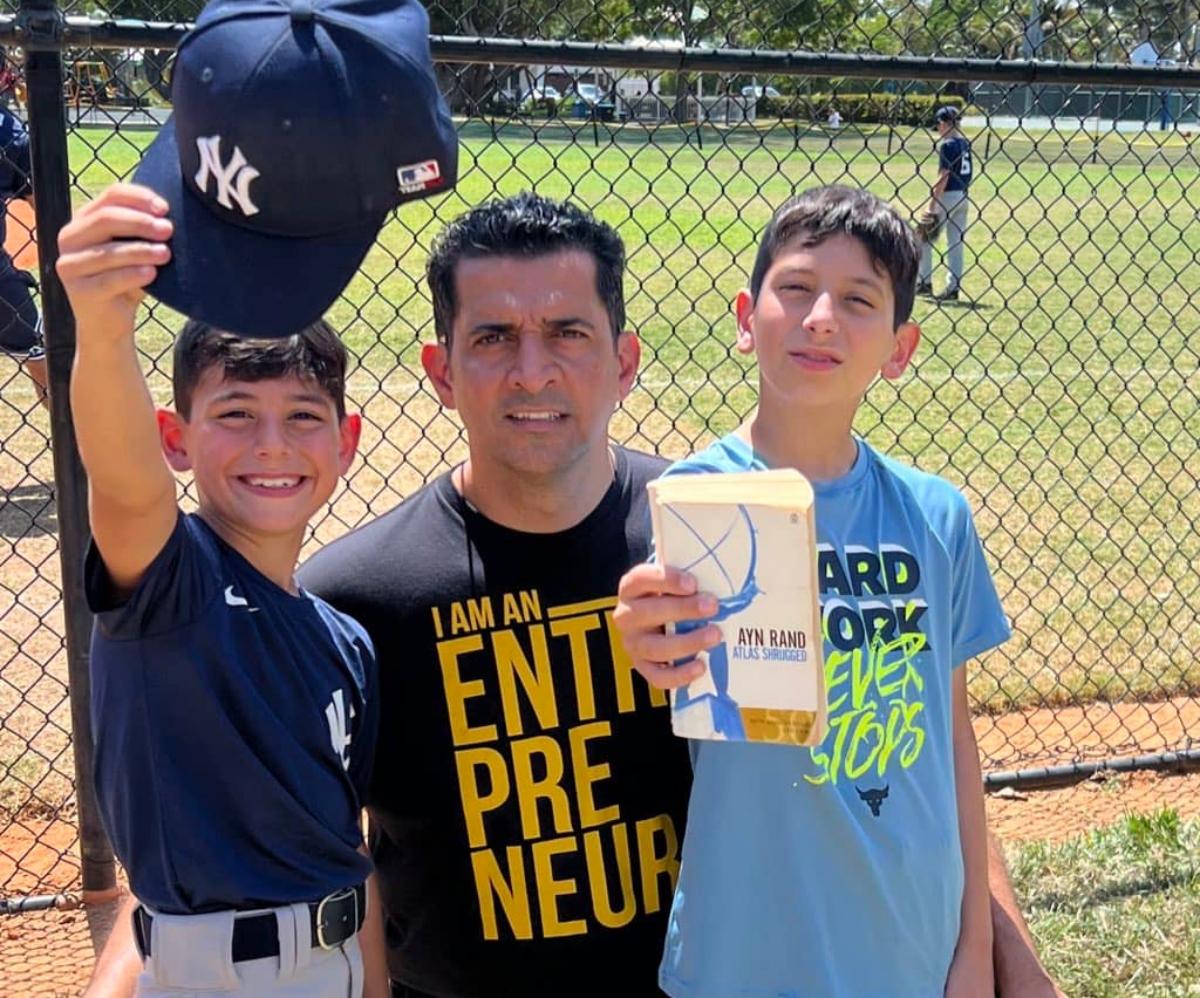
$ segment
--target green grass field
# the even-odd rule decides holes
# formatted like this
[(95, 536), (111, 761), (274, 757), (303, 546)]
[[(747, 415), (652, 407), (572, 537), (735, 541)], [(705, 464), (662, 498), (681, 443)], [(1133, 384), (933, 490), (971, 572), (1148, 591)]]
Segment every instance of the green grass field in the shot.
[(1168, 809), (1147, 815), (1131, 814), (1121, 823), (1060, 845), (1030, 843), (1008, 850), (1011, 872), (1044, 960), (1064, 992), (1073, 998), (1177, 998), (1200, 994), (1200, 886), (1200, 821), (1181, 821), (1176, 811)]
[[(964, 303), (915, 307), (925, 337), (914, 369), (899, 386), (878, 385), (861, 414), (859, 430), (878, 446), (956, 481), (968, 491), (1016, 636), (974, 671), (972, 689), (978, 709), (996, 714), (1027, 706), (1196, 694), (1200, 687), (1200, 618), (1194, 604), (1200, 589), (1200, 443), (1200, 312), (1192, 293), (1200, 286), (1198, 161), (1190, 142), (1176, 135), (1041, 135), (995, 131), (972, 137), (977, 151), (988, 150), (973, 188)], [(646, 344), (639, 386), (613, 425), (617, 438), (676, 457), (736, 425), (754, 403), (754, 371), (733, 349), (729, 303), (752, 261), (757, 235), (775, 206), (794, 191), (821, 182), (861, 183), (915, 213), (927, 198), (932, 169), (930, 132), (898, 129), (793, 132), (790, 125), (714, 129), (581, 126), (559, 121), (494, 126), (476, 120), (462, 125), (461, 183), (451, 196), (405, 206), (386, 231), (330, 316), (360, 360), (350, 390), (370, 423), (354, 479), (316, 535), (322, 541), (391, 506), (464, 449), (459, 428), (421, 385), (418, 344), (430, 335), (430, 309), (421, 278), (428, 245), (443, 223), (483, 199), (528, 188), (578, 200), (618, 227), (630, 251), (626, 291), (631, 322)], [(0, 779), (21, 801), (49, 766), (9, 781), (35, 733), (69, 788), (61, 643), (52, 532), (29, 541), (10, 525), (11, 551), (0, 566), (0, 662), (8, 662), (0, 687)], [(4, 391), (0, 477), (9, 490), (52, 479), (43, 419), (17, 380)], [(71, 134), (70, 159), (77, 203), (131, 172), (151, 133), (88, 128)], [(166, 401), (169, 348), (179, 317), (159, 307), (149, 314), (139, 342), (156, 367), (153, 388)], [(1080, 736), (1068, 747), (1093, 756), (1114, 743), (1148, 752), (1169, 747), (1145, 728)]]
[[(925, 337), (915, 370), (899, 387), (877, 386), (859, 421), (865, 437), (967, 487), (1019, 637), (978, 672), (974, 693), (997, 710), (1018, 703), (1152, 696), (1200, 689), (1200, 673), (1187, 649), (1200, 641), (1200, 618), (1186, 601), (1198, 588), (1199, 531), (1177, 529), (1200, 521), (1200, 501), (1187, 471), (1200, 459), (1197, 365), (1200, 228), (1191, 223), (1200, 202), (1200, 166), (1191, 145), (1176, 136), (1041, 136), (999, 132), (974, 137), (975, 148), (992, 150), (974, 189), (965, 286), (971, 305), (916, 306)], [(628, 313), (649, 348), (640, 383), (617, 433), (674, 456), (737, 424), (754, 403), (754, 374), (731, 346), (730, 299), (743, 282), (762, 225), (787, 194), (818, 182), (859, 183), (915, 212), (929, 194), (931, 133), (895, 130), (795, 136), (788, 126), (694, 131), (671, 126), (599, 130), (556, 122), (498, 127), (470, 121), (463, 129), (462, 179), (453, 195), (403, 208), (331, 315), (361, 359), (364, 377), (406, 403), (397, 415), (374, 399), (385, 426), (400, 417), (408, 434), (434, 417), (432, 403), (416, 386), (416, 352), (431, 323), (421, 275), (429, 240), (444, 221), (483, 199), (528, 188), (581, 201), (619, 229), (629, 248)], [(83, 197), (131, 170), (149, 134), (83, 130), (72, 136), (71, 161)], [(164, 331), (144, 342), (158, 356), (169, 339)], [(391, 462), (406, 463), (402, 450), (381, 439)]]
[[(897, 389), (880, 384), (861, 413), (860, 430), (873, 442), (963, 484), (971, 497), (1018, 637), (977, 672), (973, 692), (993, 710), (1029, 703), (1163, 695), (1200, 689), (1200, 671), (1188, 649), (1200, 644), (1200, 620), (1187, 598), (1199, 588), (1200, 532), (1200, 499), (1194, 487), (1200, 440), (1197, 363), (1200, 227), (1192, 224), (1200, 199), (1196, 153), (1180, 136), (995, 133), (974, 136), (975, 148), (992, 150), (972, 191), (965, 304), (916, 305), (925, 338), (914, 370)], [(928, 196), (932, 139), (920, 129), (798, 135), (788, 126), (728, 129), (602, 128), (558, 122), (464, 125), (461, 184), (448, 198), (406, 206), (387, 230), (331, 316), (363, 361), (361, 374), (375, 392), (366, 413), (405, 438), (381, 438), (372, 496), (395, 501), (385, 486), (394, 470), (420, 477), (437, 467), (441, 452), (417, 437), (431, 419), (445, 442), (456, 438), (416, 383), (417, 345), (429, 332), (430, 308), (420, 279), (428, 244), (442, 222), (482, 199), (527, 188), (582, 201), (620, 229), (629, 249), (628, 305), (631, 321), (649, 347), (639, 386), (617, 428), (618, 435), (674, 455), (733, 427), (754, 404), (753, 371), (732, 349), (728, 301), (744, 281), (757, 235), (777, 204), (795, 190), (823, 181), (862, 184), (915, 212)], [(84, 130), (72, 136), (71, 159), (81, 197), (130, 172), (149, 134)], [(144, 339), (148, 351), (160, 357), (170, 338), (163, 330)]]

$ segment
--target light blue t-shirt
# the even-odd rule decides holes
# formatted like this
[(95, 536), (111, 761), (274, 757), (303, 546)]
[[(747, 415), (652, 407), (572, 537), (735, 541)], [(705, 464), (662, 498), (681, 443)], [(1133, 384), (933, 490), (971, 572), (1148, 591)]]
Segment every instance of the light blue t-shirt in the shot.
[[(812, 749), (758, 743), (692, 742), (695, 772), (680, 875), (660, 975), (661, 986), (675, 998), (786, 998), (790, 996), (940, 998), (959, 934), (963, 881), (952, 750), (951, 672), (965, 661), (1005, 641), (1010, 635), (966, 501), (950, 483), (883, 457), (861, 440), (853, 469), (834, 482), (814, 483), (829, 725), (823, 744)], [(669, 473), (760, 470), (766, 466), (742, 439), (730, 436), (670, 469)]]

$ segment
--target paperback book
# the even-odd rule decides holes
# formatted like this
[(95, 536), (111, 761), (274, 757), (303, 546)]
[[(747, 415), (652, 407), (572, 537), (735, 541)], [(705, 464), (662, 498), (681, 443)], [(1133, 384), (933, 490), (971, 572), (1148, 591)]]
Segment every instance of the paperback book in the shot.
[(718, 598), (718, 610), (712, 618), (675, 625), (682, 633), (716, 622), (723, 634), (723, 642), (700, 656), (708, 667), (701, 677), (672, 693), (672, 721), (674, 733), (688, 738), (815, 745), (824, 737), (826, 710), (813, 491), (806, 479), (793, 469), (756, 472), (667, 476), (648, 485), (657, 560), (696, 577), (700, 590)]

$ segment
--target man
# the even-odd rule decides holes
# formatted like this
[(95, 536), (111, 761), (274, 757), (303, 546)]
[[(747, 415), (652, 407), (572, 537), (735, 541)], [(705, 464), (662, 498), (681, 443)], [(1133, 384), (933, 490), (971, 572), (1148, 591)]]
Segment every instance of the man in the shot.
[[(474, 209), (453, 223), (437, 240), (428, 266), (438, 341), (423, 348), (424, 367), (443, 404), (458, 410), (468, 435), (469, 459), (368, 525), (325, 548), (302, 572), (299, 581), (365, 625), (379, 655), (382, 700), (379, 751), (371, 796), (372, 842), (384, 904), (395, 998), (538, 998), (542, 996), (653, 996), (679, 853), (690, 773), (685, 742), (672, 736), (664, 698), (635, 675), (610, 621), (619, 577), (648, 554), (650, 536), (643, 486), (665, 463), (609, 444), (608, 421), (635, 378), (640, 349), (624, 322), (622, 244), (613, 230), (571, 205), (523, 194)], [(123, 995), (127, 941), (107, 947), (90, 995)], [(1017, 904), (1007, 888), (1010, 964), (1016, 972), (1041, 968), (1018, 932)], [(1030, 987), (1006, 994), (1053, 995)]]
[(301, 581), (359, 620), (381, 644), (381, 772), (370, 797), (373, 848), (384, 892), (391, 971), (399, 995), (462, 996), (655, 994), (654, 977), (675, 875), (690, 772), (685, 746), (671, 736), (664, 701), (634, 675), (610, 624), (616, 584), (624, 565), (647, 556), (645, 484), (662, 470), (658, 460), (609, 445), (608, 420), (636, 377), (639, 341), (624, 329), (623, 246), (615, 231), (574, 207), (527, 194), (477, 208), (450, 226), (435, 244), (428, 267), (438, 342), (424, 347), (423, 365), (444, 406), (458, 409), (468, 433), (469, 459), (384, 516), (315, 556)]

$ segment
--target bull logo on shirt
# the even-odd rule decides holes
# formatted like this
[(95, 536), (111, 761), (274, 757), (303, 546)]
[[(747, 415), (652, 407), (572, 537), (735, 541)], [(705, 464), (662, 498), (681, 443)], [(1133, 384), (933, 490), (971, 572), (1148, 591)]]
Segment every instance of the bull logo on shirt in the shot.
[(861, 800), (867, 803), (872, 815), (877, 818), (881, 816), (881, 808), (883, 800), (887, 798), (889, 793), (890, 784), (885, 786), (881, 789), (877, 788), (871, 788), (864, 792), (861, 788), (855, 787)]

